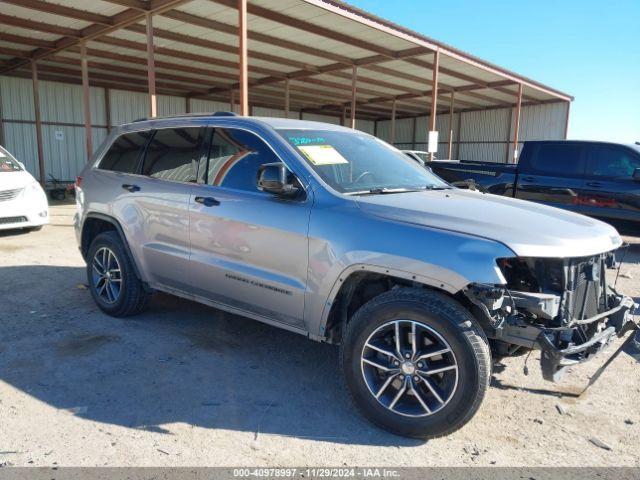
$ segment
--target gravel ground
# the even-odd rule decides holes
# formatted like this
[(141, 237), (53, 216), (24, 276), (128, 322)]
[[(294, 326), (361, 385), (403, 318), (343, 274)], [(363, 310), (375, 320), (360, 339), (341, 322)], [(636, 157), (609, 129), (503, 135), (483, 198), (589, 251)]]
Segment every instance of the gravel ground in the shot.
[[(148, 312), (127, 320), (111, 318), (98, 311), (85, 287), (84, 264), (78, 252), (70, 221), (75, 207), (68, 205), (52, 207), (52, 224), (38, 233), (0, 233), (0, 465), (76, 466), (227, 466), (250, 465), (273, 466), (448, 466), (471, 465), (522, 466), (640, 466), (640, 365), (630, 352), (619, 355), (586, 395), (577, 397), (606, 355), (578, 367), (560, 385), (541, 381), (536, 352), (528, 359), (529, 376), (523, 375), (524, 357), (506, 359), (495, 368), (490, 390), (478, 414), (466, 427), (448, 437), (426, 442), (405, 439), (385, 433), (362, 419), (349, 401), (338, 374), (336, 347), (313, 342), (294, 334), (167, 295), (156, 295)], [(640, 238), (626, 237), (631, 246), (621, 270), (620, 291), (640, 298)]]

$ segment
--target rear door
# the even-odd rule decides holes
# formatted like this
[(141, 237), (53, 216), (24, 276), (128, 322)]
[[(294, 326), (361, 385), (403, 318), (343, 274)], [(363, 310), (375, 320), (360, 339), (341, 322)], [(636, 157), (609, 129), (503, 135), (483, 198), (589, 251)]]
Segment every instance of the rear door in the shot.
[(197, 169), (205, 127), (191, 126), (159, 129), (155, 131), (147, 146), (139, 175), (131, 181), (128, 210), (124, 215), (136, 219), (135, 241), (140, 251), (138, 256), (152, 284), (158, 284), (182, 290), (189, 289), (185, 279), (188, 275), (190, 246), (189, 241), (189, 202), (192, 189), (196, 180)]
[(524, 150), (519, 163), (519, 173), (516, 197), (522, 199), (576, 211), (580, 211), (579, 194), (584, 185), (585, 162), (582, 145), (578, 143), (556, 142), (529, 143)]
[(640, 183), (633, 179), (634, 170), (640, 167), (640, 154), (625, 146), (605, 144), (592, 144), (585, 147), (587, 164), (585, 184), (581, 200), (584, 213), (600, 217), (635, 221), (640, 220)]
[(308, 259), (308, 226), (312, 200), (308, 193), (293, 199), (287, 199), (257, 190), (257, 169), (263, 164), (282, 161), (272, 148), (254, 133), (237, 128), (214, 128), (208, 158), (198, 185), (194, 189), (190, 202), (191, 270), (189, 277), (195, 294), (240, 310), (297, 327), (302, 326)]

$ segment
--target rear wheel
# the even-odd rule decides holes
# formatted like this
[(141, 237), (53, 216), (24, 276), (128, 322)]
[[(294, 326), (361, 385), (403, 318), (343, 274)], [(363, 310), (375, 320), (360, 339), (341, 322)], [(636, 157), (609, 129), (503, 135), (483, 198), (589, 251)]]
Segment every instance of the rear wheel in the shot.
[(137, 278), (132, 261), (126, 251), (120, 237), (116, 232), (110, 231), (98, 234), (91, 244), (87, 256), (87, 277), (91, 293), (98, 306), (107, 314), (118, 317), (133, 315), (142, 311), (146, 306), (150, 297), (150, 293), (146, 291), (141, 281)]
[(355, 403), (367, 418), (383, 428), (399, 435), (422, 438), (431, 438), (451, 433), (468, 422), (479, 408), (489, 383), (490, 373), (490, 352), (484, 333), (467, 310), (454, 300), (442, 294), (421, 289), (404, 288), (391, 290), (376, 297), (361, 307), (347, 325), (341, 349), (342, 365), (348, 388)]

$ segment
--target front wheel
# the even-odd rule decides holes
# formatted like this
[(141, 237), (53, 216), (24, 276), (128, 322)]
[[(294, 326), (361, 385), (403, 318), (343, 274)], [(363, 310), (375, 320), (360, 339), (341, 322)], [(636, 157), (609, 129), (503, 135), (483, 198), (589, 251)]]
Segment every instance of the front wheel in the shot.
[(490, 351), (484, 333), (472, 316), (461, 304), (443, 294), (422, 289), (398, 288), (379, 295), (362, 306), (348, 323), (341, 347), (342, 366), (347, 386), (356, 405), (369, 420), (387, 430), (400, 435), (419, 438), (432, 438), (448, 434), (460, 428), (471, 419), (478, 409), (489, 384), (491, 365)]

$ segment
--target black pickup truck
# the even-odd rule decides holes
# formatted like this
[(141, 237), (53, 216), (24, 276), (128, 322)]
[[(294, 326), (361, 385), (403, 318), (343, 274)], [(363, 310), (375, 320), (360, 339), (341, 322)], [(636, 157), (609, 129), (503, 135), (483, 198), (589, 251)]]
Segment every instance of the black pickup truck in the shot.
[(489, 193), (514, 197), (546, 204), (611, 221), (623, 221), (640, 222), (640, 146), (588, 141), (530, 141), (524, 143), (518, 165), (471, 161), (433, 161), (426, 164), (440, 177), (457, 186), (473, 188)]

